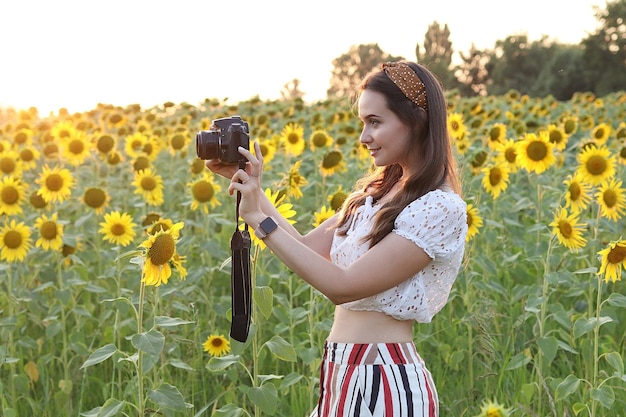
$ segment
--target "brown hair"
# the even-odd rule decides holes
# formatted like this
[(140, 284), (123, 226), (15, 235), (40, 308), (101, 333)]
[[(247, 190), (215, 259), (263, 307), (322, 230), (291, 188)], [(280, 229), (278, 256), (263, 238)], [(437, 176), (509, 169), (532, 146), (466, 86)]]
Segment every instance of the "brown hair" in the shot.
[[(435, 75), (422, 65), (413, 62), (403, 61), (414, 71), (425, 86), (427, 99), (427, 111), (413, 103), (385, 73), (381, 68), (375, 69), (365, 77), (355, 94), (355, 104), (363, 91), (367, 90), (379, 92), (385, 97), (387, 107), (409, 127), (414, 140), (414, 146), (409, 151), (411, 157), (420, 162), (413, 174), (401, 184), (401, 191), (378, 211), (374, 219), (374, 226), (370, 234), (365, 237), (372, 247), (393, 230), (395, 220), (399, 213), (410, 203), (429, 192), (447, 185), (460, 196), (461, 190), (458, 178), (447, 125), (447, 105), (442, 85)], [(383, 167), (379, 167), (356, 182), (355, 192), (346, 199), (340, 213), (337, 227), (340, 234), (345, 234), (357, 208), (364, 204), (366, 197), (371, 195), (374, 200), (378, 200), (388, 193), (400, 179), (403, 173), (400, 165), (394, 164)]]

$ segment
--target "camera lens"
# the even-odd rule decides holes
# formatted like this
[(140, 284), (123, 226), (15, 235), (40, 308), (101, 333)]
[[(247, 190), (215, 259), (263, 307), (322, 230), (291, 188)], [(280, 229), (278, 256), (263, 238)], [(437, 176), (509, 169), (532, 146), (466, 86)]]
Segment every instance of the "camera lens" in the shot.
[(219, 154), (220, 142), (219, 133), (212, 131), (199, 131), (196, 136), (196, 150), (198, 158), (203, 160), (214, 159), (219, 159)]

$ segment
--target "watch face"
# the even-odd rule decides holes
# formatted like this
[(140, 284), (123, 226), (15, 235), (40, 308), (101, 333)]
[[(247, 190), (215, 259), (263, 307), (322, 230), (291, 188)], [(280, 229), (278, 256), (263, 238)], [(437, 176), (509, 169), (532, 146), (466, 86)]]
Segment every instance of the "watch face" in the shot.
[(260, 223), (260, 227), (266, 235), (272, 232), (277, 228), (277, 224), (276, 223), (272, 218), (268, 217)]

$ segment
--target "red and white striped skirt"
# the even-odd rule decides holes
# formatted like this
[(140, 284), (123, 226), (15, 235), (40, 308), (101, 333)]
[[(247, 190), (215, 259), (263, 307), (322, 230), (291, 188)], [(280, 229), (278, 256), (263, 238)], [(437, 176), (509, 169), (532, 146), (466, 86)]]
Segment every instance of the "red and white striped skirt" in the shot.
[(367, 344), (335, 343), (327, 342), (321, 367), (320, 384), (320, 396), (318, 404), (310, 417), (438, 417), (439, 411), (437, 392), (430, 373), (416, 350), (414, 343), (381, 343)]

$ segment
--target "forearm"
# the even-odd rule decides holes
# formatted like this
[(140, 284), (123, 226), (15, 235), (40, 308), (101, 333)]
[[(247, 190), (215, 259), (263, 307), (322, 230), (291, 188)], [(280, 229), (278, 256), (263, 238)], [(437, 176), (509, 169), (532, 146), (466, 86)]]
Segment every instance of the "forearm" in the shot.
[[(279, 225), (283, 229), (296, 239), (302, 242), (302, 236), (298, 230), (286, 219), (280, 214), (278, 210), (265, 194), (263, 191), (260, 192), (261, 196), (260, 201), (261, 209), (266, 215), (272, 217)], [(256, 227), (258, 223), (256, 224), (249, 224), (252, 228)]]

